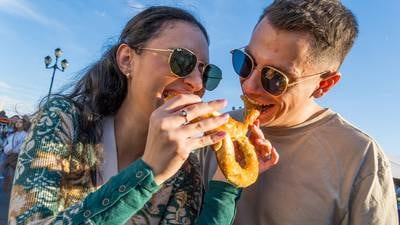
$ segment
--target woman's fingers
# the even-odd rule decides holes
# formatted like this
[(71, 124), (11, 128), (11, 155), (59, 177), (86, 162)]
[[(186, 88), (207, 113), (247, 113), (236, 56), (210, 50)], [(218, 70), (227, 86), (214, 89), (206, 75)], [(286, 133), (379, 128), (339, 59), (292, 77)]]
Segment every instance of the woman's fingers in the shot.
[[(177, 106), (173, 109), (176, 111), (168, 110), (170, 108), (162, 108), (165, 106), (162, 106), (154, 112), (152, 116), (161, 119), (160, 123), (164, 124), (166, 128), (176, 128), (188, 123), (193, 120), (197, 118), (196, 123), (203, 116), (209, 115), (222, 109), (227, 105), (227, 101), (222, 99), (208, 102), (197, 102), (193, 103), (197, 99), (192, 97), (192, 95), (181, 95), (175, 97), (171, 100), (166, 103), (170, 103), (170, 101), (175, 101), (169, 105), (170, 107)], [(193, 102), (187, 105), (189, 102)]]
[(198, 103), (202, 102), (201, 98), (197, 95), (191, 94), (182, 94), (173, 97), (165, 102), (161, 107), (160, 105), (160, 109), (163, 109), (167, 111), (172, 112), (176, 111), (181, 108), (186, 106), (187, 105)]
[(164, 103), (160, 108), (170, 113), (179, 111), (184, 108), (186, 111), (191, 113), (191, 117), (188, 118), (191, 120), (199, 116), (213, 112), (218, 111), (225, 107), (227, 103), (227, 101), (223, 99), (220, 99), (208, 102), (202, 102), (201, 98), (197, 95), (191, 94), (182, 94), (172, 98)]
[(217, 131), (219, 132), (214, 132), (214, 133), (199, 137), (195, 138), (190, 138), (187, 145), (188, 145), (188, 148), (186, 149), (200, 149), (207, 146), (215, 144), (221, 141), (225, 138), (226, 133), (222, 131)]
[(223, 115), (208, 118), (192, 123), (186, 125), (181, 127), (179, 132), (183, 135), (190, 137), (215, 129), (224, 124), (228, 121), (229, 117), (229, 114), (221, 114)]
[[(180, 105), (180, 109), (175, 111), (169, 112), (162, 106), (152, 113), (151, 117), (151, 121), (154, 121), (154, 123), (159, 124), (162, 129), (175, 129), (187, 124), (194, 119), (207, 115), (220, 110), (226, 106), (227, 102), (221, 99), (222, 100), (218, 100), (207, 102), (199, 102), (184, 106)], [(180, 95), (169, 101), (178, 100), (177, 97), (184, 96), (188, 96), (190, 97), (181, 97), (181, 100), (190, 99), (191, 95)], [(193, 97), (191, 100), (196, 100)], [(179, 102), (184, 104), (184, 101)], [(201, 119), (195, 120), (197, 121)]]
[(224, 108), (227, 104), (227, 101), (223, 99), (218, 99), (220, 100), (216, 100), (208, 102), (204, 102), (192, 104), (178, 110), (177, 112), (178, 116), (182, 116), (180, 114), (182, 110), (185, 110), (187, 114), (187, 121), (191, 121), (202, 116), (204, 116), (210, 114), (214, 112), (217, 112)]

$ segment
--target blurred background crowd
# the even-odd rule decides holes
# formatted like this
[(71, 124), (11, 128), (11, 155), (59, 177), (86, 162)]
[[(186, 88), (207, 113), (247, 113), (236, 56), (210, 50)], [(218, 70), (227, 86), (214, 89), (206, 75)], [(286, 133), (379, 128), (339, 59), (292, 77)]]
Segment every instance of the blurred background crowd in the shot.
[(31, 124), (29, 116), (25, 115), (14, 115), (9, 118), (3, 110), (0, 113), (0, 177), (3, 191), (7, 193), (11, 191), (12, 182), (18, 157), (19, 152), (22, 145), (26, 136), (28, 130)]

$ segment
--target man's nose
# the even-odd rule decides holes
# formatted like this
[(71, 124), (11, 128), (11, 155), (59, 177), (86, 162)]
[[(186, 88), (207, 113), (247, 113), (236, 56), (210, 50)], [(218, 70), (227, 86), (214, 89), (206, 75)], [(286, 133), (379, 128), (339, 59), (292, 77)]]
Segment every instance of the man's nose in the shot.
[[(247, 93), (256, 92), (264, 91), (263, 90), (260, 78), (261, 75), (259, 70), (255, 69), (254, 69), (251, 74), (247, 78), (242, 81), (242, 86), (243, 90)], [(241, 79), (243, 79), (242, 77)]]

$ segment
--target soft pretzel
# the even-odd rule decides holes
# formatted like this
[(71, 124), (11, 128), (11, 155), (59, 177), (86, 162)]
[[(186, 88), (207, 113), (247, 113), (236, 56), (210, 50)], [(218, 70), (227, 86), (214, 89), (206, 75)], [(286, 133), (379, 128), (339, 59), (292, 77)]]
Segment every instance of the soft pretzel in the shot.
[[(254, 147), (248, 139), (247, 134), (249, 125), (253, 124), (260, 114), (260, 111), (251, 106), (245, 97), (242, 97), (246, 107), (245, 118), (243, 122), (237, 121), (230, 117), (227, 123), (214, 130), (215, 131), (223, 131), (227, 134), (221, 142), (213, 145), (218, 163), (227, 180), (238, 187), (246, 187), (254, 183), (257, 179), (259, 171), (259, 167), (258, 158)], [(241, 165), (237, 160), (235, 155), (239, 150), (242, 154), (244, 161)]]
[[(225, 138), (212, 146), (215, 151), (216, 156), (219, 166), (227, 179), (231, 183), (238, 187), (246, 187), (254, 183), (257, 179), (259, 171), (259, 167), (258, 158), (254, 147), (249, 140), (247, 136), (249, 125), (253, 124), (260, 114), (260, 112), (255, 105), (249, 102), (246, 97), (242, 96), (246, 109), (244, 121), (242, 122), (237, 121), (230, 117), (227, 123), (207, 133), (212, 133), (218, 131), (224, 131), (226, 134)], [(244, 162), (240, 163), (236, 161), (236, 153), (241, 151)], [(218, 112), (214, 112), (201, 117), (202, 119), (213, 117), (220, 115)], [(165, 97), (165, 100), (172, 98), (175, 94), (171, 94)], [(191, 121), (192, 123), (197, 121), (201, 118), (196, 119)]]

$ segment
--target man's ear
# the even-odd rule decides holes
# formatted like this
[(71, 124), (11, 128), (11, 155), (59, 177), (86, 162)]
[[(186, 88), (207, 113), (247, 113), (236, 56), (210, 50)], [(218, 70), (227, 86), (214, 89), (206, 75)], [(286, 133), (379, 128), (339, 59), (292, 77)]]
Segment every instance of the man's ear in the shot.
[(339, 72), (334, 72), (332, 73), (331, 73), (325, 77), (320, 81), (319, 86), (313, 93), (312, 96), (315, 98), (319, 98), (326, 94), (329, 90), (337, 84), (341, 78), (341, 73)]
[(118, 48), (116, 54), (116, 60), (119, 68), (122, 73), (129, 79), (131, 78), (132, 74), (133, 56), (132, 49), (126, 44), (121, 44)]

